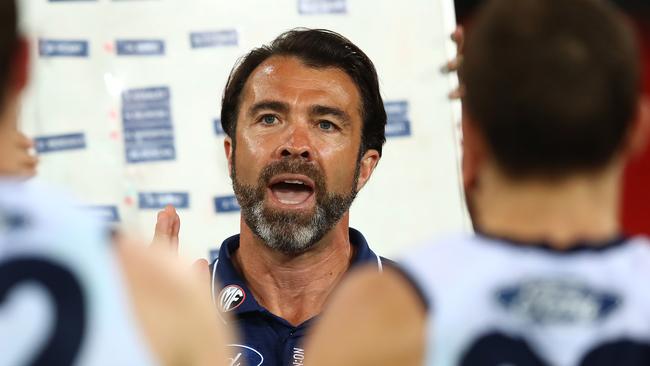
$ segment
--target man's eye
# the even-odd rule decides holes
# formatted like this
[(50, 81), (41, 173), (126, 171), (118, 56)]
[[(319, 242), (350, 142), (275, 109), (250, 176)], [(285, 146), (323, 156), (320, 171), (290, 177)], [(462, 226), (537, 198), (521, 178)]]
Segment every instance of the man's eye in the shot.
[(273, 124), (277, 122), (277, 118), (275, 116), (271, 115), (265, 115), (264, 117), (263, 115), (262, 122), (265, 124), (269, 124), (269, 125)]
[(319, 128), (323, 130), (333, 130), (335, 127), (333, 123), (328, 121), (320, 121), (319, 124)]

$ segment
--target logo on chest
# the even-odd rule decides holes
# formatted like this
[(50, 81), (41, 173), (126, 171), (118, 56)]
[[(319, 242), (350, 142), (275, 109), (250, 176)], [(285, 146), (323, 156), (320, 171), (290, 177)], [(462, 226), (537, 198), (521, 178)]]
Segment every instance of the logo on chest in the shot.
[(259, 366), (263, 364), (264, 358), (260, 352), (251, 347), (243, 345), (237, 344), (231, 344), (227, 345), (232, 349), (232, 357), (228, 359), (230, 366)]
[(599, 320), (603, 320), (618, 309), (622, 303), (622, 299), (616, 294), (595, 289), (588, 284), (567, 279), (532, 279), (501, 288), (497, 293), (496, 299), (502, 308), (534, 323), (547, 325), (556, 324), (568, 325), (573, 324), (589, 324)]
[(228, 285), (221, 290), (219, 297), (219, 302), (220, 308), (222, 312), (227, 312), (237, 308), (243, 303), (246, 297), (244, 290), (240, 287), (236, 285)]

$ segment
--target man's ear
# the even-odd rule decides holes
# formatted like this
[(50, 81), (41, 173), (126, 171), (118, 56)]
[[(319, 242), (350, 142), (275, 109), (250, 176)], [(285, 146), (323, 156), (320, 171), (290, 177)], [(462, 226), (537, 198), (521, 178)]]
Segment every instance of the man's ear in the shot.
[(357, 192), (359, 192), (365, 185), (371, 176), (380, 159), (380, 155), (378, 151), (374, 149), (368, 149), (364, 154), (361, 159), (360, 163), (359, 176), (357, 186)]
[(645, 151), (648, 139), (650, 136), (650, 97), (644, 95), (638, 98), (637, 109), (635, 116), (630, 125), (628, 133), (626, 137), (624, 153), (630, 157), (643, 153)]
[(229, 174), (232, 172), (233, 160), (232, 162), (233, 154), (233, 145), (232, 140), (230, 136), (226, 136), (224, 140), (224, 149), (225, 155), (227, 159), (228, 164), (228, 168)]
[(466, 195), (476, 186), (481, 167), (487, 156), (487, 149), (483, 136), (476, 127), (472, 119), (466, 113), (461, 121), (462, 133), (462, 139), (461, 146), (462, 150), (461, 165), (463, 185)]

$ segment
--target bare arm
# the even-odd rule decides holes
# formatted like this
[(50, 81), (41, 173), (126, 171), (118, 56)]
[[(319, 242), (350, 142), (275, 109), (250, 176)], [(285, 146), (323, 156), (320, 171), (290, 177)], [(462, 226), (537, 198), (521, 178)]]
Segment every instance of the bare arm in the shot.
[(130, 294), (131, 302), (143, 333), (152, 351), (162, 365), (226, 365), (225, 345), (230, 341), (229, 331), (224, 323), (217, 318), (217, 311), (213, 306), (206, 288), (205, 277), (193, 272), (188, 264), (181, 263), (174, 254), (165, 249), (147, 248), (137, 243), (132, 243), (120, 240), (117, 247), (118, 255)]
[(426, 317), (424, 305), (411, 283), (395, 270), (387, 267), (383, 273), (378, 273), (375, 268), (363, 268), (350, 276), (335, 293), (309, 338), (306, 346), (307, 364), (311, 366), (328, 365), (371, 365), (375, 366), (388, 365), (421, 365), (424, 359)]

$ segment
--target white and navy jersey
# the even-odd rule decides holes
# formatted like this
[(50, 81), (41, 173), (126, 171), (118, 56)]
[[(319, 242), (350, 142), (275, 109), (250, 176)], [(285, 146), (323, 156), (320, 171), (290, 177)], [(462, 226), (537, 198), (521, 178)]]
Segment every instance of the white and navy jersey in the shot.
[(412, 280), (428, 304), (429, 316), (427, 327), (427, 365), (521, 366), (526, 365), (581, 366), (650, 365), (650, 241), (645, 238), (618, 239), (607, 243), (582, 243), (567, 251), (558, 251), (540, 243), (520, 243), (483, 236), (462, 235), (441, 240), (410, 254), (401, 264), (401, 268)]
[(57, 191), (30, 184), (2, 181), (0, 185), (0, 346), (0, 365), (111, 365), (152, 365), (154, 361), (137, 325), (128, 300), (124, 283), (107, 233), (93, 220), (92, 216), (75, 207)]

